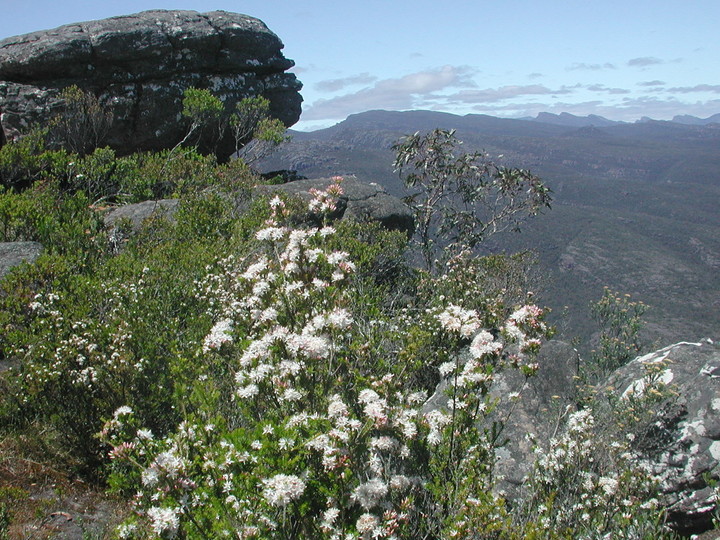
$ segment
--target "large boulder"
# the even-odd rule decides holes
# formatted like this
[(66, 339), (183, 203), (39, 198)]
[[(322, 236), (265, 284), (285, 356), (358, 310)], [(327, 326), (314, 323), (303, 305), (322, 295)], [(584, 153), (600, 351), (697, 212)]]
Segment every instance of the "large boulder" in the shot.
[[(387, 193), (382, 186), (376, 183), (363, 182), (354, 177), (350, 176), (344, 178), (341, 184), (343, 192), (336, 202), (337, 212), (334, 218), (356, 221), (377, 222), (390, 230), (399, 230), (411, 236), (414, 230), (414, 218), (411, 210), (402, 200)], [(324, 190), (336, 180), (332, 178), (317, 178), (315, 179), (302, 179), (278, 185), (262, 186), (262, 190), (266, 192), (280, 191), (290, 195), (297, 196), (307, 201), (311, 200), (313, 190)]]
[[(17, 138), (35, 124), (46, 125), (49, 119), (64, 106), (59, 92), (72, 85), (93, 93), (105, 108), (113, 112), (114, 121), (106, 142), (120, 153), (168, 148), (178, 143), (185, 134), (186, 126), (181, 114), (183, 92), (190, 87), (207, 88), (230, 107), (244, 97), (261, 95), (270, 100), (270, 113), (289, 127), (298, 121), (301, 110), (300, 84), (294, 74), (285, 72), (295, 64), (282, 55), (283, 43), (260, 20), (244, 15), (222, 11), (208, 12), (153, 10), (131, 15), (67, 25), (53, 29), (0, 40), (0, 143)], [(218, 156), (226, 159), (234, 149), (234, 142), (227, 135), (218, 147)]]
[[(669, 391), (663, 403), (656, 404), (645, 422), (634, 427), (634, 443), (643, 467), (660, 480), (658, 499), (667, 512), (670, 524), (681, 534), (700, 533), (712, 527), (712, 518), (717, 507), (712, 482), (720, 480), (720, 346), (709, 340), (696, 343), (681, 342), (639, 357), (614, 372), (595, 388), (597, 396), (604, 402), (640, 397), (648, 385), (648, 369), (655, 371), (654, 380), (664, 383)], [(506, 441), (496, 451), (496, 467), (497, 489), (512, 501), (523, 496), (522, 486), (532, 469), (535, 457), (531, 440), (546, 441), (561, 434), (563, 413), (574, 410), (579, 396), (577, 392), (579, 357), (574, 348), (560, 341), (550, 341), (541, 348), (538, 359), (539, 369), (536, 376), (528, 380), (516, 371), (508, 370), (497, 374), (489, 393), (500, 403), (489, 421), (499, 420), (504, 426), (499, 440)], [(442, 381), (424, 407), (424, 411), (446, 408), (448, 397), (444, 394), (449, 382)]]
[(668, 511), (670, 519), (679, 531), (685, 533), (700, 532), (712, 526), (713, 511), (717, 504), (709, 479), (720, 480), (720, 347), (709, 340), (696, 343), (678, 343), (635, 359), (612, 374), (603, 389), (627, 397), (642, 391), (648, 367), (658, 367), (662, 371), (656, 375), (672, 392), (673, 397), (656, 409), (661, 412), (648, 428), (650, 447), (645, 449), (647, 467), (660, 479), (661, 501)]
[(17, 241), (19, 242), (4, 242), (0, 243), (0, 279), (10, 272), (11, 269), (23, 263), (31, 264), (40, 256), (43, 250), (43, 245), (37, 242)]

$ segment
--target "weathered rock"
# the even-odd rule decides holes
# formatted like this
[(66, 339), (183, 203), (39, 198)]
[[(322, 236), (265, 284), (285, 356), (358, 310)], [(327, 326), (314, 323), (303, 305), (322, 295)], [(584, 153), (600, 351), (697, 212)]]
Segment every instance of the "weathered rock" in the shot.
[(660, 366), (662, 370), (658, 377), (677, 395), (660, 408), (661, 416), (652, 424), (654, 448), (643, 449), (647, 455), (646, 463), (652, 472), (661, 479), (662, 503), (667, 508), (670, 519), (680, 532), (700, 532), (711, 527), (712, 511), (716, 505), (712, 488), (708, 485), (707, 478), (720, 479), (720, 347), (707, 340), (700, 343), (678, 343), (638, 358), (619, 369), (610, 377), (605, 387), (625, 396), (643, 390), (647, 366)]
[[(520, 495), (520, 488), (533, 465), (534, 455), (529, 435), (538, 440), (546, 440), (553, 436), (558, 426), (558, 415), (574, 400), (578, 369), (578, 352), (570, 345), (561, 341), (549, 341), (543, 345), (536, 359), (540, 367), (535, 377), (527, 379), (517, 370), (502, 371), (497, 374), (490, 389), (491, 397), (500, 401), (495, 412), (487, 421), (489, 426), (495, 420), (503, 425), (499, 439), (506, 442), (496, 449), (496, 463), (494, 472), (498, 481), (497, 490), (512, 501)], [(445, 391), (448, 385), (447, 381), (441, 381), (434, 394), (424, 405), (424, 411), (445, 408), (448, 400)]]
[(4, 277), (12, 268), (25, 262), (30, 263), (34, 262), (40, 255), (43, 249), (42, 243), (34, 242), (4, 242), (0, 244), (0, 278)]
[(103, 217), (104, 223), (109, 232), (109, 240), (113, 251), (118, 252), (122, 250), (123, 246), (131, 235), (139, 231), (148, 219), (157, 216), (163, 216), (173, 220), (180, 203), (179, 199), (165, 199), (153, 201), (153, 200), (116, 207), (106, 213)]
[(179, 205), (179, 199), (164, 199), (155, 201), (148, 201), (116, 207), (106, 213), (103, 217), (104, 223), (107, 228), (111, 229), (124, 220), (128, 220), (133, 230), (136, 231), (140, 229), (144, 221), (159, 212), (170, 217), (174, 215)]
[[(644, 467), (660, 480), (659, 501), (668, 513), (669, 521), (678, 532), (685, 534), (707, 531), (712, 525), (713, 511), (718, 507), (707, 478), (720, 480), (720, 346), (707, 340), (701, 343), (679, 343), (637, 358), (617, 370), (596, 388), (599, 396), (611, 394), (620, 399), (634, 393), (638, 395), (645, 388), (648, 366), (660, 368), (656, 376), (672, 391), (666, 401), (654, 407), (657, 412), (647, 425), (638, 425), (635, 440), (636, 450), (642, 457)], [(498, 420), (505, 424), (500, 439), (508, 441), (496, 451), (497, 462), (495, 472), (499, 481), (498, 487), (511, 501), (520, 496), (522, 483), (533, 465), (534, 455), (528, 434), (542, 442), (560, 434), (562, 428), (561, 416), (568, 406), (575, 408), (578, 365), (578, 353), (568, 344), (551, 341), (544, 345), (538, 357), (540, 368), (536, 376), (527, 381), (517, 372), (507, 371), (497, 374), (489, 393), (501, 402), (490, 421)], [(445, 407), (447, 382), (443, 380), (424, 407), (425, 411)], [(510, 396), (520, 392), (520, 397), (515, 402)]]
[[(497, 375), (490, 391), (491, 395), (500, 400), (497, 417), (504, 425), (501, 439), (508, 441), (496, 451), (497, 461), (495, 471), (499, 480), (498, 489), (511, 499), (515, 497), (533, 465), (534, 456), (530, 434), (536, 440), (545, 441), (556, 435), (561, 417), (568, 405), (575, 404), (579, 357), (576, 349), (569, 344), (561, 341), (549, 341), (543, 345), (538, 355), (537, 361), (540, 367), (534, 377), (527, 379), (517, 370), (507, 370)], [(520, 394), (515, 402), (507, 397), (514, 393)], [(511, 407), (513, 414), (506, 414)]]
[[(353, 177), (345, 177), (341, 184), (343, 191), (337, 202), (337, 210), (334, 218), (358, 221), (374, 221), (391, 230), (398, 230), (410, 235), (414, 230), (414, 219), (410, 208), (398, 198), (390, 195), (379, 184), (362, 182)], [(268, 192), (279, 191), (298, 196), (308, 201), (312, 198), (311, 189), (324, 190), (335, 181), (331, 178), (320, 178), (318, 179), (304, 179), (278, 185), (262, 186), (262, 189)]]
[[(114, 122), (106, 143), (121, 153), (172, 147), (183, 138), (186, 128), (181, 115), (183, 91), (189, 87), (207, 88), (230, 107), (244, 97), (262, 95), (271, 101), (270, 113), (289, 127), (299, 119), (301, 108), (300, 84), (294, 74), (284, 72), (295, 64), (282, 56), (283, 43), (260, 20), (244, 15), (220, 11), (207, 12), (154, 10), (131, 15), (74, 24), (0, 40), (0, 142), (16, 138), (37, 123), (44, 125), (63, 105), (59, 95), (63, 88), (75, 85), (96, 95), (102, 104), (113, 112)], [(234, 143), (227, 135), (218, 147), (218, 155), (223, 159), (234, 151)]]

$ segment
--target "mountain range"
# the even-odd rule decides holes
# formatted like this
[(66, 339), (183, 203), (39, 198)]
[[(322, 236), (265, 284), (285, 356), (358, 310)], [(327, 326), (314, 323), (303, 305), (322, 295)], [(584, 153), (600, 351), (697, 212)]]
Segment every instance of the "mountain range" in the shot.
[(491, 237), (482, 249), (484, 253), (532, 249), (538, 254), (541, 273), (545, 276), (541, 298), (553, 310), (555, 322), (564, 338), (578, 337), (582, 343), (591, 343), (597, 328), (589, 313), (589, 304), (600, 297), (605, 286), (649, 305), (644, 339), (652, 346), (716, 336), (720, 327), (720, 128), (720, 114), (704, 120), (681, 116), (672, 121), (613, 122), (598, 116), (579, 117), (568, 114), (541, 114), (535, 119), (505, 119), (482, 115), (461, 116), (431, 111), (371, 111), (351, 116), (333, 127), (312, 132), (299, 132), (262, 166), (266, 169), (290, 168), (305, 176), (354, 175), (361, 180), (380, 183), (391, 194), (404, 196), (404, 187), (392, 168), (392, 144), (405, 134), (437, 128), (455, 129), (465, 151), (483, 150), (503, 165), (528, 169), (541, 177), (554, 193), (553, 209), (527, 223), (521, 233)]

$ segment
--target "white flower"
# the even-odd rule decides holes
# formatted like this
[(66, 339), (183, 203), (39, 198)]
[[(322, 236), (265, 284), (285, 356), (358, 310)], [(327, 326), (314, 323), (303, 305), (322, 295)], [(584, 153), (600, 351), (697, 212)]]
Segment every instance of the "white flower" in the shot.
[(269, 227), (259, 230), (256, 234), (256, 239), (261, 240), (281, 240), (285, 233), (285, 229), (277, 227)]
[(361, 505), (364, 509), (368, 510), (378, 505), (388, 492), (388, 487), (380, 478), (374, 478), (362, 484), (361, 484), (355, 488), (352, 495), (352, 499), (357, 503)]
[(393, 475), (390, 479), (390, 487), (394, 490), (398, 491), (402, 491), (406, 489), (410, 486), (410, 480), (406, 476), (402, 475)]
[(242, 277), (249, 280), (254, 279), (268, 267), (268, 259), (263, 256), (255, 263), (249, 266), (245, 272)]
[(144, 470), (141, 475), (141, 480), (143, 485), (147, 487), (152, 487), (158, 483), (159, 477), (158, 471), (155, 467), (151, 467)]
[(470, 348), (470, 352), (474, 358), (480, 358), (487, 354), (496, 354), (502, 350), (502, 344), (495, 341), (493, 336), (490, 332), (483, 330), (476, 335), (471, 344)]
[(456, 332), (463, 336), (469, 337), (479, 328), (480, 324), (477, 314), (474, 310), (466, 310), (456, 305), (451, 304), (442, 312), (435, 316), (443, 328), (451, 332)]
[(153, 529), (158, 536), (167, 531), (171, 536), (175, 534), (179, 525), (179, 521), (177, 513), (177, 509), (171, 508), (164, 508), (152, 507), (146, 512), (151, 521), (151, 525)]
[(391, 437), (387, 436), (382, 436), (380, 437), (375, 437), (371, 438), (370, 443), (370, 447), (379, 450), (385, 451), (389, 451), (395, 448), (398, 444), (397, 440)]
[(379, 523), (377, 517), (369, 513), (365, 513), (359, 517), (356, 523), (356, 527), (359, 532), (363, 534), (371, 532), (377, 527)]
[(207, 353), (211, 350), (218, 350), (225, 343), (232, 343), (232, 336), (231, 334), (233, 326), (233, 322), (228, 319), (224, 319), (217, 322), (213, 327), (210, 332), (205, 338), (203, 345), (203, 352)]
[(358, 400), (359, 402), (365, 404), (371, 403), (380, 400), (380, 396), (374, 390), (370, 389), (364, 389), (359, 393)]
[(329, 525), (335, 522), (335, 520), (339, 517), (340, 513), (339, 509), (333, 507), (325, 511), (323, 515), (323, 521)]
[(439, 369), (440, 375), (445, 378), (448, 374), (452, 373), (456, 366), (456, 363), (452, 361), (448, 361), (450, 362), (445, 362), (440, 365), (438, 369)]
[(237, 396), (243, 399), (248, 399), (253, 397), (259, 393), (259, 387), (255, 384), (248, 384), (250, 385), (240, 387), (236, 392)]
[(306, 486), (304, 481), (295, 475), (278, 474), (268, 479), (263, 480), (264, 487), (263, 496), (271, 505), (285, 507), (292, 501), (301, 497), (304, 492)]
[(327, 316), (327, 324), (332, 327), (338, 329), (347, 329), (352, 325), (353, 321), (353, 317), (346, 309), (337, 308)]
[(280, 401), (286, 401), (291, 402), (300, 400), (304, 396), (301, 392), (293, 388), (287, 388), (280, 397)]
[(178, 474), (183, 465), (182, 459), (175, 453), (175, 449), (174, 448), (161, 453), (156, 456), (154, 463), (159, 469), (164, 471), (168, 477), (175, 478)]
[(118, 537), (123, 540), (132, 538), (137, 530), (137, 525), (134, 523), (131, 523), (122, 525), (117, 529)]
[(133, 413), (132, 409), (128, 406), (122, 406), (115, 410), (113, 417), (117, 420), (120, 416), (133, 414)]
[(330, 399), (328, 406), (328, 416), (332, 418), (336, 418), (345, 417), (348, 415), (348, 411), (347, 407), (338, 394), (334, 394)]
[(604, 491), (605, 495), (610, 496), (614, 494), (617, 490), (618, 486), (618, 481), (612, 478), (603, 476), (598, 480), (598, 486)]

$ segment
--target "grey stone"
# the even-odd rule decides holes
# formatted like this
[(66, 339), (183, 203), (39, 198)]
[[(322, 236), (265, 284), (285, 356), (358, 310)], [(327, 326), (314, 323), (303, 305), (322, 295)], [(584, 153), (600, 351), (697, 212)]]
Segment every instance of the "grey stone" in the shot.
[(650, 447), (644, 448), (645, 464), (661, 481), (661, 501), (668, 511), (670, 519), (680, 532), (699, 532), (711, 526), (712, 512), (716, 505), (713, 492), (706, 478), (720, 479), (720, 347), (709, 339), (696, 343), (678, 343), (637, 358), (611, 375), (604, 387), (621, 396), (636, 392), (643, 387), (647, 366), (657, 366), (662, 370), (658, 375), (676, 396), (658, 408), (660, 413), (653, 423)]
[[(499, 446), (496, 451), (496, 462), (494, 472), (498, 481), (497, 490), (511, 501), (519, 496), (521, 487), (533, 465), (534, 455), (530, 435), (537, 440), (546, 440), (553, 436), (559, 425), (559, 415), (575, 400), (578, 366), (578, 352), (570, 345), (561, 341), (549, 341), (542, 346), (537, 358), (539, 368), (535, 376), (527, 379), (519, 371), (510, 369), (497, 373), (489, 392), (491, 398), (498, 400), (498, 408), (486, 421), (486, 427), (496, 422), (503, 427), (498, 440)], [(448, 400), (445, 393), (448, 383), (444, 379), (438, 386), (434, 394), (424, 405), (424, 411), (445, 408)], [(508, 397), (513, 393), (521, 394), (516, 402)]]
[[(102, 104), (113, 112), (114, 122), (106, 143), (121, 153), (143, 150), (156, 150), (172, 147), (182, 139), (186, 129), (181, 115), (183, 91), (190, 87), (207, 88), (229, 106), (245, 97), (261, 95), (270, 100), (270, 113), (289, 127), (298, 121), (301, 110), (300, 84), (294, 75), (285, 71), (295, 64), (282, 55), (283, 43), (260, 20), (244, 15), (220, 11), (207, 12), (155, 10), (131, 15), (73, 24), (0, 40), (0, 142), (17, 138), (35, 124), (44, 125), (63, 105), (59, 95), (63, 88), (75, 85), (96, 95)], [(219, 144), (217, 152), (222, 160), (234, 152), (234, 142), (228, 134)]]
[(11, 269), (25, 262), (30, 263), (34, 262), (41, 255), (43, 248), (42, 244), (35, 242), (4, 242), (0, 244), (0, 278), (4, 277)]
[[(133, 234), (138, 232), (149, 218), (160, 214), (172, 220), (181, 202), (177, 199), (163, 199), (165, 200), (148, 201), (116, 207), (106, 213), (103, 217), (104, 223), (109, 232), (108, 236), (113, 252), (120, 252), (128, 238)], [(125, 229), (121, 225), (126, 222), (130, 229)]]
[[(517, 370), (507, 370), (498, 374), (489, 393), (502, 404), (493, 420), (503, 421), (503, 429), (500, 439), (506, 442), (498, 449), (495, 471), (499, 480), (498, 489), (510, 498), (515, 498), (533, 465), (534, 455), (530, 435), (536, 440), (545, 441), (556, 435), (561, 423), (561, 417), (568, 407), (575, 404), (579, 357), (576, 349), (569, 344), (561, 341), (549, 341), (542, 346), (537, 358), (539, 368), (535, 376), (527, 379)], [(520, 397), (516, 403), (507, 401), (510, 393), (519, 393)], [(508, 415), (507, 408), (512, 408), (512, 413)]]
[(110, 210), (103, 216), (105, 226), (110, 229), (114, 227), (120, 220), (128, 220), (132, 225), (133, 232), (140, 229), (144, 221), (158, 212), (162, 212), (165, 215), (172, 217), (177, 210), (180, 201), (177, 199), (164, 199), (155, 201), (151, 200), (133, 204), (129, 204), (117, 207)]
[[(362, 182), (354, 177), (345, 177), (341, 184), (343, 194), (338, 198), (337, 205), (338, 209), (333, 217), (361, 222), (366, 221), (374, 221), (391, 230), (398, 230), (410, 235), (414, 230), (414, 220), (411, 209), (400, 199), (390, 195), (379, 184)], [(312, 198), (311, 189), (324, 190), (335, 181), (331, 178), (320, 178), (316, 179), (303, 179), (279, 185), (261, 186), (261, 190), (268, 192), (280, 191), (292, 195), (298, 196), (304, 200), (308, 201)]]

